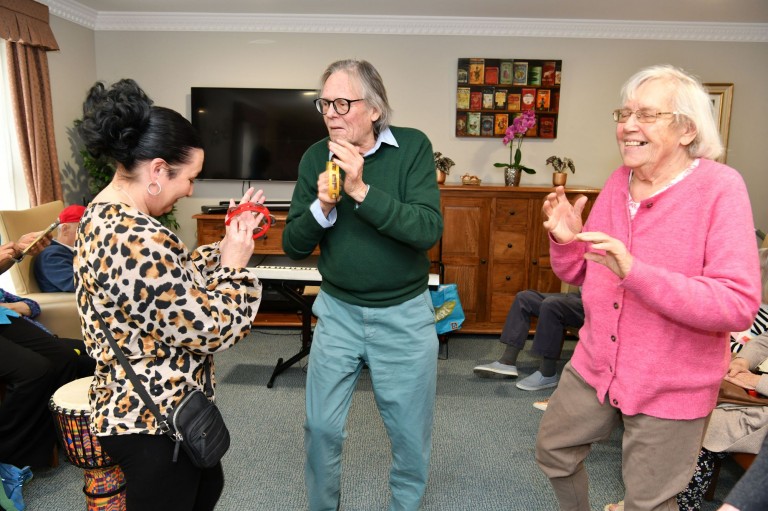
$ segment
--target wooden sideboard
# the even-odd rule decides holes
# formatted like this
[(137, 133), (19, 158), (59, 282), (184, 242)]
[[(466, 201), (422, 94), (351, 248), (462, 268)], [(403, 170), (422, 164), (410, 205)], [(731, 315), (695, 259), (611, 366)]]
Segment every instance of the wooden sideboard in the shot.
[[(457, 283), (466, 319), (459, 333), (476, 333), (499, 334), (517, 292), (527, 289), (537, 289), (543, 292), (559, 292), (561, 283), (552, 271), (549, 258), (549, 241), (542, 225), (541, 207), (545, 196), (552, 191), (552, 187), (525, 187), (441, 185), (441, 207), (444, 220), (443, 239), (429, 252), (430, 260), (443, 262), (445, 283)], [(273, 211), (276, 221), (265, 236), (257, 240), (254, 253), (267, 255), (282, 254), (282, 237), (287, 211)], [(224, 214), (199, 214), (192, 217), (197, 220), (197, 244), (201, 245), (220, 240), (224, 235)], [(300, 319), (296, 314), (274, 312), (267, 314), (257, 314), (256, 324), (279, 326), (300, 326)], [(581, 194), (589, 198), (584, 215), (585, 220), (600, 189), (569, 186), (565, 191), (572, 201)]]
[[(444, 221), (444, 231), (438, 253), (444, 268), (444, 282), (457, 284), (466, 319), (459, 333), (476, 333), (499, 334), (517, 292), (527, 289), (536, 289), (543, 292), (559, 292), (561, 284), (551, 269), (548, 237), (542, 225), (543, 221), (541, 209), (545, 196), (552, 191), (552, 187), (528, 187), (443, 185), (441, 189), (441, 204)], [(565, 192), (571, 201), (582, 194), (589, 198), (584, 215), (585, 220), (599, 191), (593, 188), (567, 187)]]

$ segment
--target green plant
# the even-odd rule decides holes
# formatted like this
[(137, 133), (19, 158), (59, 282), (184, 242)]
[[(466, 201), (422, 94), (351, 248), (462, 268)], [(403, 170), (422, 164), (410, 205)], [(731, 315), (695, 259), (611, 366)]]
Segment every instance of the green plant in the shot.
[[(116, 170), (116, 166), (110, 158), (103, 156), (96, 157), (83, 148), (79, 152), (83, 162), (83, 166), (88, 174), (88, 188), (90, 193), (94, 196), (110, 184)], [(180, 227), (175, 216), (176, 206), (174, 205), (173, 209), (169, 212), (159, 216), (155, 217), (161, 224), (170, 229), (176, 230)], [(75, 123), (76, 128), (80, 121), (78, 119)]]
[(550, 156), (546, 161), (546, 165), (551, 165), (556, 173), (565, 173), (566, 169), (570, 169), (572, 173), (575, 173), (575, 166), (573, 162), (570, 158), (566, 157), (562, 158), (555, 156)]
[(451, 167), (456, 164), (450, 158), (446, 156), (442, 156), (442, 152), (435, 152), (433, 153), (435, 164), (436, 169), (439, 170), (449, 176)]

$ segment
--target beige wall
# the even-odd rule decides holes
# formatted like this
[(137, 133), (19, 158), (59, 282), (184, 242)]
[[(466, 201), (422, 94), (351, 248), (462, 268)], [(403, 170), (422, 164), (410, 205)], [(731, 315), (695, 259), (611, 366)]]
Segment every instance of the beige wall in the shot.
[[(316, 87), (318, 77), (330, 60), (351, 57), (367, 59), (377, 66), (383, 77), (395, 112), (393, 124), (418, 127), (428, 134), (434, 147), (457, 162), (447, 182), (458, 183), (465, 172), (479, 175), (485, 184), (503, 184), (503, 176), (491, 163), (508, 159), (508, 150), (499, 139), (471, 139), (454, 137), (456, 64), (459, 57), (562, 59), (563, 79), (557, 140), (528, 139), (523, 143), (523, 163), (538, 170), (536, 175), (524, 175), (522, 185), (551, 184), (551, 172), (543, 163), (549, 155), (570, 156), (577, 165), (576, 175), (569, 177), (571, 183), (599, 187), (620, 162), (609, 112), (618, 105), (618, 91), (625, 80), (639, 68), (655, 63), (671, 63), (695, 73), (705, 82), (733, 82), (735, 87), (727, 162), (741, 172), (749, 188), (756, 225), (768, 230), (768, 179), (764, 170), (761, 144), (768, 140), (768, 99), (764, 91), (768, 78), (768, 44), (587, 39), (478, 37), (181, 32), (94, 32), (95, 49), (88, 46), (88, 30), (53, 17), (53, 26), (62, 51), (50, 58), (58, 138), (63, 135), (76, 117), (87, 87), (96, 78), (110, 82), (123, 77), (135, 78), (158, 104), (174, 108), (189, 117), (189, 95), (191, 86), (280, 87), (291, 88)], [(194, 197), (179, 202), (180, 235), (190, 246), (195, 244), (194, 222), (189, 218), (203, 205), (241, 194), (240, 184), (197, 183)], [(72, 151), (67, 140), (58, 139), (61, 160), (72, 167)], [(291, 186), (269, 187), (270, 198), (289, 198)]]

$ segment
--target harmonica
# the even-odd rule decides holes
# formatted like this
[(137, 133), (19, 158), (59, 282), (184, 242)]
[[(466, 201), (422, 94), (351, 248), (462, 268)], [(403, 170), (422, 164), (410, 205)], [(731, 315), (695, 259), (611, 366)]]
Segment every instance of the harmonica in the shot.
[(337, 164), (331, 161), (327, 161), (326, 164), (326, 170), (328, 173), (328, 188), (329, 186), (328, 194), (332, 200), (338, 200), (340, 193), (340, 170)]

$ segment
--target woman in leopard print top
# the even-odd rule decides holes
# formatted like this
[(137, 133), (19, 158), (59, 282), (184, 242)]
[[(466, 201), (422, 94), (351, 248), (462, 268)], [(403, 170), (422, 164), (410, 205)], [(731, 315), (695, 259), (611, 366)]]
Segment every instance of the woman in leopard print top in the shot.
[[(120, 465), (127, 479), (127, 510), (213, 510), (224, 486), (221, 464), (209, 470), (194, 467), (182, 449), (177, 463), (172, 463), (173, 441), (159, 430), (155, 419), (134, 390), (108, 342), (97, 316), (102, 318), (164, 416), (192, 389), (204, 387), (204, 361), (214, 353), (232, 347), (249, 333), (261, 299), (261, 284), (245, 267), (253, 250), (252, 233), (260, 218), (244, 213), (231, 222), (222, 241), (190, 253), (180, 239), (152, 217), (170, 211), (178, 199), (192, 194), (194, 179), (202, 169), (203, 151), (198, 137), (190, 123), (175, 111), (155, 106), (133, 80), (121, 80), (108, 89), (99, 82), (90, 90), (83, 107), (85, 115), (78, 129), (87, 149), (94, 155), (105, 155), (117, 162), (114, 180), (91, 202), (81, 221), (76, 241), (75, 270), (76, 291), (87, 352), (97, 361), (94, 383), (90, 389), (91, 428), (108, 454)], [(263, 202), (263, 192), (249, 189), (241, 201)]]

